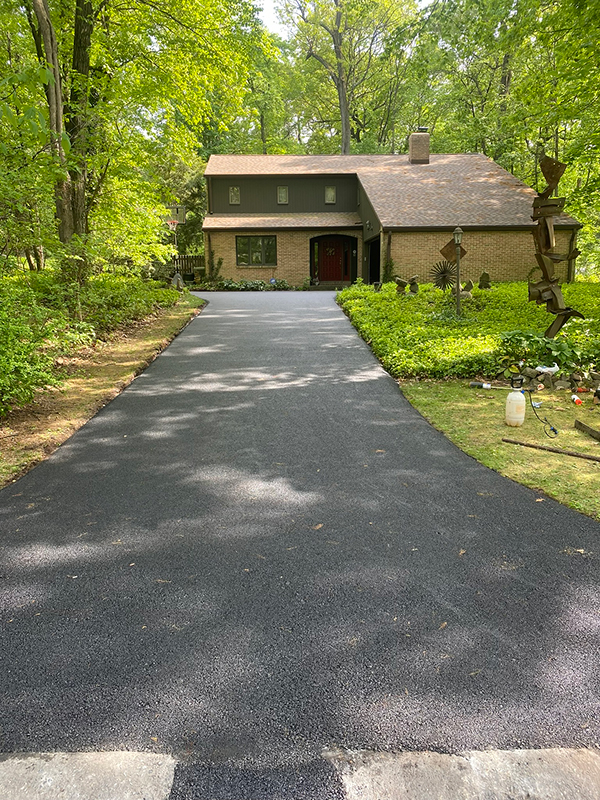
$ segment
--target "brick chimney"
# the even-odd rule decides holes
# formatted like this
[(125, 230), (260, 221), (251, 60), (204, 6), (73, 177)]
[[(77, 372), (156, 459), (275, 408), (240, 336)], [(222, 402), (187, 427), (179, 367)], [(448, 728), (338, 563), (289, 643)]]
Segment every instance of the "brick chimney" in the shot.
[(430, 135), (427, 128), (418, 128), (417, 132), (413, 133), (409, 137), (409, 163), (414, 164), (429, 164), (430, 158)]

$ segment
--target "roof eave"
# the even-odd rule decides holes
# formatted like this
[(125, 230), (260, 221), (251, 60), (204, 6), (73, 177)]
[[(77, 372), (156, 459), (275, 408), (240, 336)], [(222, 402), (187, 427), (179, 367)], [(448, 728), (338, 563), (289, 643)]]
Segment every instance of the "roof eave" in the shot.
[[(463, 231), (528, 231), (532, 232), (535, 228), (535, 223), (527, 225), (522, 224), (490, 225), (481, 224), (473, 225), (460, 224)], [(451, 232), (455, 229), (456, 225), (420, 226), (401, 226), (382, 223), (383, 230), (394, 232), (432, 232), (441, 231)], [(555, 223), (554, 229), (567, 230), (580, 229), (583, 227), (581, 223), (575, 221), (571, 222)]]

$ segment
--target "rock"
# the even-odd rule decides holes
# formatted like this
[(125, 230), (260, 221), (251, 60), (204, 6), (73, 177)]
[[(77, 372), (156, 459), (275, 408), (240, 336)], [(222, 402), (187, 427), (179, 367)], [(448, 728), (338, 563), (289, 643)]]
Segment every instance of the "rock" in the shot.
[(540, 382), (543, 383), (546, 388), (553, 389), (554, 385), (552, 377), (553, 376), (548, 373), (546, 373), (539, 377)]
[(491, 284), (490, 275), (485, 271), (480, 275), (478, 287), (480, 289), (491, 289)]
[(418, 283), (414, 280), (410, 282), (409, 287), (409, 292), (413, 294), (417, 294), (419, 290), (419, 288)]
[(461, 291), (460, 296), (461, 299), (466, 300), (472, 300), (472, 296), (471, 292), (467, 291)]
[(408, 282), (400, 278), (396, 278), (395, 280), (397, 284), (397, 288), (396, 289), (397, 293), (405, 293), (406, 287), (409, 285)]
[(570, 380), (577, 383), (582, 381), (583, 380), (583, 376), (579, 373), (573, 372), (570, 376)]
[(521, 370), (521, 374), (525, 377), (531, 379), (536, 378), (538, 374), (537, 370), (534, 369), (529, 367), (525, 367)]
[(566, 381), (562, 380), (561, 380), (554, 382), (554, 388), (557, 389), (570, 389), (570, 383)]
[(589, 374), (590, 378), (598, 384), (599, 382), (600, 384), (600, 373), (592, 370), (590, 370)]
[(464, 292), (466, 292), (470, 293), (474, 287), (473, 281), (469, 280), (468, 280), (462, 288)]

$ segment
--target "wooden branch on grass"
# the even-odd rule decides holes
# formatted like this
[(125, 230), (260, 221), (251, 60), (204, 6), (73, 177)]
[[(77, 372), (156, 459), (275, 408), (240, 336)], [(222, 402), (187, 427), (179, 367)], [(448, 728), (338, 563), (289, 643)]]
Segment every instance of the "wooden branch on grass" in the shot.
[(508, 443), (531, 448), (550, 452), (584, 459), (600, 463), (600, 456), (589, 455), (568, 450), (565, 450), (553, 447), (528, 443), (503, 437), (501, 441)]
[(577, 419), (576, 419), (574, 423), (574, 427), (579, 430), (587, 434), (596, 440), (600, 441), (600, 430), (591, 427)]

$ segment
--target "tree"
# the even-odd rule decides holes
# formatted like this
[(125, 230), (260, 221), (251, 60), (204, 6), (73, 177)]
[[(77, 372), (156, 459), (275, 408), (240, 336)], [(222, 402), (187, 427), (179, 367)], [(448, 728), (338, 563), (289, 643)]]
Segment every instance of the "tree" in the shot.
[[(125, 6), (114, 0), (24, 0), (23, 4), (4, 0), (3, 10), (20, 21), (19, 46), (28, 59), (24, 35), (28, 29), (32, 51), (45, 74), (43, 89), (48, 140), (46, 150), (53, 167), (54, 199), (59, 238), (63, 246), (63, 266), (75, 280), (82, 281), (89, 270), (89, 255), (93, 240), (90, 220), (99, 207), (108, 182), (118, 177), (122, 183), (126, 178), (118, 173), (128, 162), (123, 150), (132, 147), (139, 152), (145, 143), (164, 136), (176, 147), (191, 140), (210, 115), (212, 98), (219, 96), (224, 110), (231, 115), (239, 105), (250, 54), (260, 43), (260, 32), (250, 0), (135, 0)], [(34, 108), (40, 109), (39, 94)]]
[(335, 89), (339, 118), (342, 154), (349, 153), (352, 139), (359, 141), (366, 128), (366, 120), (364, 116), (365, 99), (381, 92), (385, 85), (393, 84), (392, 94), (398, 85), (398, 73), (381, 67), (386, 63), (386, 41), (403, 19), (410, 7), (402, 9), (392, 0), (284, 0), (284, 12), (287, 22), (293, 27), (295, 40), (300, 53), (318, 63)]

